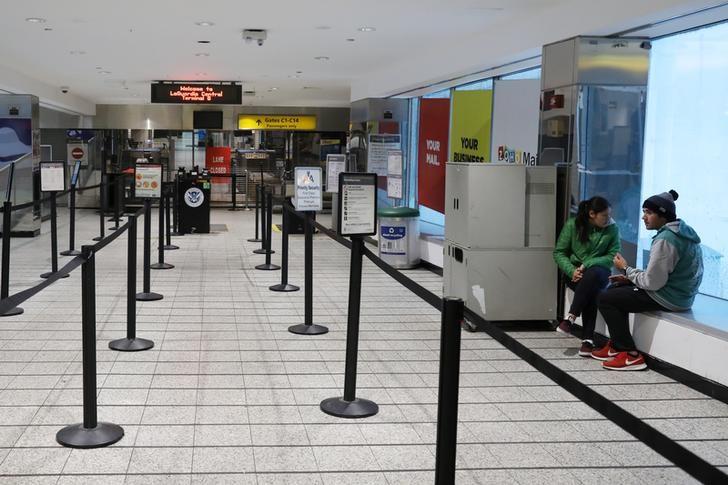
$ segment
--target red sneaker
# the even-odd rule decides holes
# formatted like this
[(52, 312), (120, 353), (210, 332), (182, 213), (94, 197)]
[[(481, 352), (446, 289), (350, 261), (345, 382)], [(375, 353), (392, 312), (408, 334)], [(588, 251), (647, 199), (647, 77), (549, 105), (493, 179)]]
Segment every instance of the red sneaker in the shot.
[(591, 341), (585, 340), (582, 343), (580, 348), (578, 352), (578, 355), (582, 357), (591, 357), (593, 350), (594, 352), (594, 347)]
[(572, 326), (571, 322), (567, 319), (565, 319), (560, 321), (559, 325), (557, 326), (555, 330), (560, 333), (568, 335), (572, 335)]
[(611, 359), (619, 354), (619, 352), (615, 350), (612, 346), (611, 340), (609, 340), (605, 346), (600, 349), (595, 350), (591, 353), (591, 357), (597, 360), (606, 361)]
[(613, 359), (603, 362), (602, 366), (607, 369), (612, 370), (628, 371), (639, 370), (643, 370), (647, 368), (644, 358), (641, 354), (634, 356), (629, 354), (629, 352), (619, 352)]

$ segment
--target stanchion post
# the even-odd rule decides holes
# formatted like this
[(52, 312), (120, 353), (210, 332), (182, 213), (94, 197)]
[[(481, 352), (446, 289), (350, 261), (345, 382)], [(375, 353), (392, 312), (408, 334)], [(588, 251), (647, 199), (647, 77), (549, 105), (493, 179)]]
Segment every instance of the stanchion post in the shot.
[(158, 262), (150, 265), (150, 269), (160, 270), (171, 269), (175, 267), (175, 266), (164, 261), (164, 239), (165, 215), (163, 199), (164, 200), (163, 194), (160, 191), (160, 196), (158, 201), (159, 205), (158, 226)]
[(255, 237), (248, 239), (248, 242), (261, 242), (259, 231), (260, 208), (261, 202), (261, 187), (258, 185), (256, 185), (256, 189), (255, 212)]
[(268, 191), (266, 194), (266, 219), (264, 239), (265, 251), (265, 263), (256, 266), (256, 269), (263, 270), (279, 270), (280, 266), (271, 263), (271, 255), (275, 252), (271, 250), (272, 232), (272, 211), (273, 207), (272, 196), (272, 192)]
[(311, 213), (306, 210), (304, 220), (304, 233), (305, 245), (304, 252), (305, 256), (304, 267), (304, 324), (294, 325), (288, 328), (289, 332), (296, 334), (307, 335), (318, 335), (328, 333), (328, 328), (324, 326), (312, 323), (313, 305), (313, 228), (311, 222)]
[(116, 340), (109, 342), (109, 348), (113, 350), (122, 351), (141, 351), (151, 349), (154, 345), (153, 341), (136, 337), (136, 277), (137, 255), (137, 218), (136, 214), (131, 214), (128, 219), (128, 252), (127, 265), (127, 333), (126, 338)]
[(179, 233), (179, 224), (178, 226), (179, 217), (178, 213), (179, 209), (178, 197), (179, 187), (179, 175), (176, 175), (175, 178), (173, 192), (173, 232), (170, 234), (173, 236), (182, 236), (183, 234)]
[(435, 478), (435, 485), (445, 485), (455, 483), (458, 401), (461, 339), (461, 326), (464, 316), (464, 302), (458, 298), (445, 297), (443, 301), (441, 324), (441, 334), (439, 380)]
[[(10, 243), (12, 204), (9, 200), (6, 200), (3, 205), (2, 249), (2, 272), (0, 275), (0, 299), (6, 299), (9, 295), (9, 283), (10, 261)], [(20, 307), (15, 307), (0, 316), (1, 317), (19, 315), (25, 311)]]
[(105, 221), (104, 221), (106, 205), (106, 174), (102, 170), (101, 175), (101, 181), (99, 189), (100, 193), (99, 194), (99, 236), (93, 238), (94, 241), (98, 241), (102, 240), (105, 236)]
[(111, 220), (115, 223), (113, 227), (108, 229), (112, 231), (118, 230), (121, 214), (121, 200), (123, 196), (122, 184), (121, 184), (123, 177), (123, 173), (119, 173), (116, 177), (115, 182), (115, 192), (114, 215)]
[[(266, 245), (266, 239), (267, 231), (266, 227), (267, 213), (267, 202), (266, 197), (267, 191), (264, 185), (259, 190), (258, 194), (260, 197), (260, 237), (261, 247), (253, 251), (253, 253), (258, 254), (266, 254), (267, 250)], [(258, 236), (258, 232), (256, 230), (256, 237)]]
[[(56, 192), (50, 192), (50, 214), (51, 236), (51, 271), (41, 274), (40, 277), (46, 279), (54, 274), (58, 271), (57, 235), (57, 215)], [(67, 272), (60, 277), (65, 278), (70, 276)]]
[(282, 204), (282, 237), (281, 260), (281, 283), (269, 287), (270, 291), (285, 292), (299, 291), (301, 289), (297, 286), (288, 283), (288, 229), (290, 214), (288, 205), (285, 198)]
[(61, 255), (66, 256), (76, 256), (81, 254), (79, 251), (75, 250), (75, 195), (76, 187), (72, 184), (69, 195), (69, 249), (64, 251), (60, 252)]
[(233, 211), (238, 211), (236, 206), (237, 202), (237, 174), (233, 171), (231, 175), (231, 199), (232, 207), (228, 210)]
[(150, 287), (150, 283), (151, 277), (150, 273), (151, 257), (151, 204), (149, 199), (144, 199), (144, 236), (143, 245), (144, 250), (143, 259), (143, 290), (141, 293), (137, 293), (136, 298), (137, 301), (153, 301), (162, 299), (164, 296), (158, 293), (151, 292)]
[(245, 182), (245, 211), (249, 211), (250, 210), (249, 203), (250, 192), (249, 191), (249, 173), (247, 169), (244, 170)]
[(101, 422), (97, 422), (96, 349), (95, 266), (95, 259), (92, 246), (82, 246), (82, 253), (85, 260), (82, 266), (82, 343), (83, 373), (83, 423), (68, 426), (60, 430), (56, 435), (57, 442), (64, 446), (75, 448), (96, 448), (110, 445), (120, 440), (124, 434), (124, 430), (116, 424)]
[(353, 236), (352, 239), (349, 290), (346, 357), (345, 371), (344, 394), (343, 398), (336, 397), (323, 400), (320, 405), (321, 410), (330, 415), (346, 418), (362, 418), (374, 415), (378, 412), (378, 406), (375, 402), (361, 398), (356, 398), (356, 388), (358, 349), (361, 291), (362, 261), (364, 242), (362, 236)]
[(172, 196), (171, 192), (172, 186), (168, 184), (164, 193), (165, 212), (166, 228), (166, 243), (164, 246), (164, 250), (176, 250), (180, 247), (171, 243), (172, 227), (172, 221), (170, 216), (172, 201)]

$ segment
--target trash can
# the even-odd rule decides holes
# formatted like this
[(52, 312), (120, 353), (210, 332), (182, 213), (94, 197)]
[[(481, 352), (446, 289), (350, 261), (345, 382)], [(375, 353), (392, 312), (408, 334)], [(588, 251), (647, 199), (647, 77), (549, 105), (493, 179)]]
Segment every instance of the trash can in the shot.
[(419, 242), (419, 210), (406, 207), (391, 207), (378, 209), (379, 231), (379, 257), (385, 262), (398, 269), (404, 269), (416, 267), (420, 263)]

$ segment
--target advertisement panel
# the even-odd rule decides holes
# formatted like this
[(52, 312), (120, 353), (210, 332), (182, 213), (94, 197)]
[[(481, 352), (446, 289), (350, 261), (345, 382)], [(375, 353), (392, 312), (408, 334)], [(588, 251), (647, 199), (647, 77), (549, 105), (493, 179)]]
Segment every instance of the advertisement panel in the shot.
[(509, 163), (531, 165), (537, 165), (539, 119), (540, 79), (525, 79), (523, 80), (497, 80), (494, 84), (494, 95), (491, 163)]
[(423, 205), (444, 214), (445, 200), (445, 165), (448, 152), (448, 145), (450, 114), (450, 99), (422, 99), (420, 103), (418, 149), (418, 202)]
[(476, 90), (472, 91), (454, 91), (453, 96), (452, 120), (450, 138), (450, 153), (449, 162), (475, 163), (490, 162), (490, 146), (492, 107), (492, 90)]

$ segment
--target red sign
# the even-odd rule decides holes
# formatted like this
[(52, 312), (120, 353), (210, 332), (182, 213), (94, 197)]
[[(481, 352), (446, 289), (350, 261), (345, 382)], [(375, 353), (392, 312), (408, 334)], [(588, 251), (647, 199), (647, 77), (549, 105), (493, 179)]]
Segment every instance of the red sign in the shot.
[[(230, 147), (206, 147), (205, 166), (208, 171), (211, 175), (218, 174), (231, 174), (231, 151)], [(220, 177), (213, 177), (211, 181), (218, 184), (228, 184), (231, 179)]]
[(82, 148), (76, 147), (71, 152), (72, 157), (75, 159), (79, 160), (83, 158), (84, 154), (84, 152)]
[(447, 160), (450, 116), (450, 99), (422, 99), (420, 103), (418, 155), (418, 199), (420, 204), (442, 213), (445, 209), (445, 164)]

